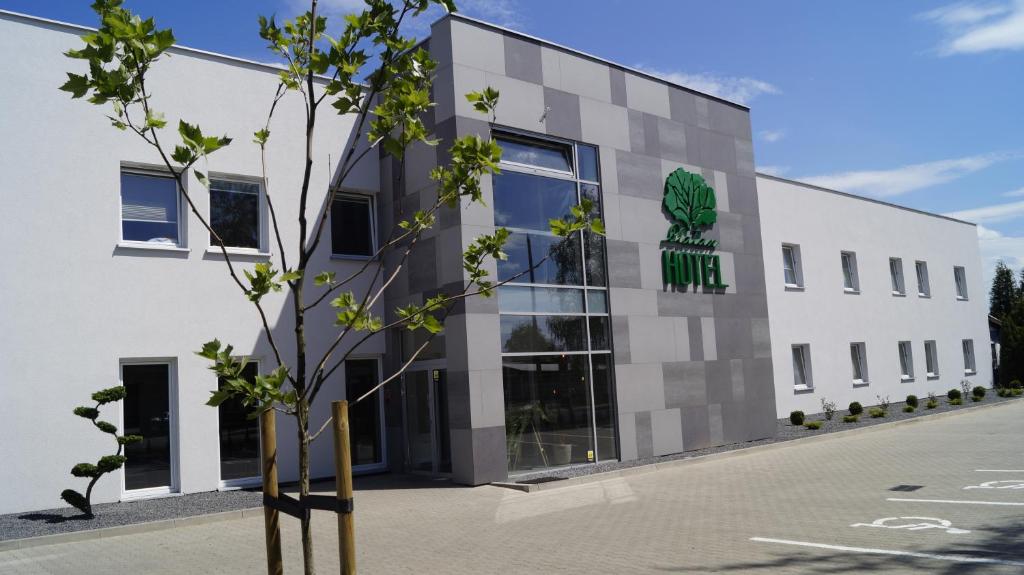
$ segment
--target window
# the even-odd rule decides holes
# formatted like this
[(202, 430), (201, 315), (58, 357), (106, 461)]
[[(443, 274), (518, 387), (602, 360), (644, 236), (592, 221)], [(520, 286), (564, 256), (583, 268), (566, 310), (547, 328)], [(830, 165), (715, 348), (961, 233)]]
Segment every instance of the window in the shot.
[[(213, 230), (221, 239), (226, 247), (256, 249), (261, 248), (260, 185), (252, 182), (210, 178), (210, 224)], [(210, 240), (211, 246), (216, 246), (217, 242), (211, 232)]]
[(964, 300), (968, 299), (967, 283), (966, 282), (965, 269), (960, 266), (954, 266), (954, 275), (956, 291), (956, 296), (958, 300)]
[(964, 374), (976, 374), (976, 369), (973, 340), (967, 339), (962, 340), (962, 346), (964, 361)]
[[(572, 163), (572, 146), (565, 143), (533, 139), (512, 135), (495, 135), (495, 139), (502, 149), (502, 162), (573, 174)], [(581, 154), (581, 163), (588, 167), (591, 160), (595, 158), (586, 154)], [(593, 177), (584, 178), (590, 180), (596, 180), (596, 168)]]
[(914, 372), (911, 342), (907, 341), (900, 341), (898, 345), (900, 368), (901, 379), (905, 381), (912, 380), (914, 377)]
[(902, 264), (902, 260), (899, 258), (890, 258), (889, 262), (890, 266), (891, 284), (893, 295), (905, 296), (905, 288)]
[[(245, 406), (240, 397), (236, 396), (223, 401), (218, 407), (219, 420), (220, 476), (222, 486), (238, 486), (254, 482), (261, 476), (259, 426), (258, 419), (248, 417), (254, 408)], [(251, 382), (255, 382), (259, 364), (250, 361), (242, 371), (241, 378)], [(225, 378), (218, 378), (218, 389), (227, 384)]]
[(808, 390), (813, 388), (809, 363), (809, 345), (805, 344), (792, 345), (792, 355), (794, 378), (794, 388), (797, 390)]
[(803, 281), (800, 258), (799, 246), (796, 245), (784, 244), (782, 248), (784, 275), (785, 286), (791, 288), (803, 288)]
[(376, 386), (379, 382), (377, 359), (350, 359), (345, 361), (345, 381), (346, 397), (352, 407), (350, 413), (351, 459), (353, 467), (380, 464), (384, 463), (382, 433), (382, 393), (378, 390), (359, 403), (353, 403)]
[(932, 340), (925, 341), (926, 369), (927, 378), (935, 378), (939, 376), (939, 368), (938, 364), (936, 342)]
[(866, 350), (864, 342), (850, 343), (850, 349), (853, 379), (854, 385), (864, 385), (869, 383), (866, 360)]
[(169, 175), (143, 171), (123, 170), (121, 174), (121, 240), (128, 242), (144, 242), (157, 244), (180, 245), (178, 188), (175, 179)]
[(927, 266), (927, 263), (923, 261), (916, 261), (915, 266), (919, 297), (930, 297), (930, 284)]
[(372, 257), (376, 253), (375, 238), (375, 222), (372, 197), (363, 195), (337, 194), (333, 203), (331, 211), (331, 222), (332, 254), (339, 256), (366, 258)]
[(121, 378), (127, 394), (122, 405), (124, 435), (142, 435), (143, 441), (125, 446), (124, 454), (127, 458), (124, 468), (124, 490), (143, 494), (171, 492), (174, 485), (172, 451), (175, 441), (170, 403), (171, 383), (171, 369), (168, 363), (154, 363), (121, 365)]
[(841, 261), (844, 285), (844, 291), (851, 292), (859, 292), (859, 281), (857, 269), (856, 256), (854, 252), (844, 252), (841, 252)]

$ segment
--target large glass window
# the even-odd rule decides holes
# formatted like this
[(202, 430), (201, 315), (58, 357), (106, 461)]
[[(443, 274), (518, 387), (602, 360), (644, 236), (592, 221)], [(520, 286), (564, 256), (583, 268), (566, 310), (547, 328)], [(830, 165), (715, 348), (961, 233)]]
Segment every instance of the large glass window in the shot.
[[(219, 416), (220, 461), (221, 481), (234, 481), (259, 477), (261, 473), (259, 455), (259, 425), (257, 419), (248, 417), (253, 408), (244, 406), (240, 398), (233, 397), (223, 402), (218, 408)], [(243, 379), (254, 383), (258, 370), (258, 363), (247, 363), (241, 374)], [(222, 387), (227, 383), (221, 377), (218, 381), (218, 387)]]
[(344, 194), (337, 194), (331, 208), (331, 227), (332, 251), (333, 255), (363, 258), (372, 257), (376, 250), (375, 244), (374, 217), (372, 197), (367, 196)]
[[(210, 178), (210, 223), (213, 230), (223, 241), (227, 247), (260, 249), (260, 216), (259, 212), (260, 196), (260, 184), (249, 182)], [(216, 245), (216, 241), (211, 233), (211, 245)]]
[(121, 233), (123, 241), (157, 243), (179, 245), (179, 209), (177, 184), (173, 176), (131, 171), (121, 171)]
[(604, 239), (599, 235), (578, 233), (564, 241), (550, 233), (549, 220), (568, 216), (583, 197), (593, 202), (596, 217), (602, 213), (597, 148), (581, 144), (496, 135), (503, 150), (502, 173), (493, 177), (495, 225), (509, 228), (511, 235), (504, 249), (509, 259), (498, 262), (498, 278), (511, 283), (498, 289), (506, 415), (507, 460), (510, 473), (617, 458), (613, 377)]
[(169, 489), (172, 485), (172, 447), (170, 401), (170, 365), (164, 364), (122, 364), (122, 382), (126, 389), (126, 396), (123, 403), (124, 425), (124, 435), (142, 435), (143, 441), (125, 446), (124, 486), (126, 490), (165, 488)]
[[(351, 457), (353, 466), (383, 463), (381, 435), (381, 412), (380, 389), (350, 408), (351, 439)], [(345, 361), (345, 377), (346, 397), (350, 404), (368, 392), (379, 383), (377, 359), (351, 359)]]

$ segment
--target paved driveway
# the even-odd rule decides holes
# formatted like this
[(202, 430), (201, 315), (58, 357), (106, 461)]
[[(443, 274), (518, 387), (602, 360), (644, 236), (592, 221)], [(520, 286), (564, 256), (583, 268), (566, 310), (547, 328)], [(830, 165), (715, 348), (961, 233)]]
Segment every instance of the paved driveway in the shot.
[[(643, 474), (528, 494), (495, 487), (463, 488), (437, 483), (394, 479), (372, 482), (356, 493), (359, 563), (363, 573), (830, 573), (1024, 573), (1024, 401), (871, 431), (788, 443)], [(262, 573), (264, 568), (262, 519), (237, 520), (0, 553), (0, 574), (66, 573), (87, 574), (138, 573)], [(320, 573), (336, 573), (336, 522), (321, 511), (316, 524)], [(285, 518), (288, 572), (300, 573), (295, 523)]]

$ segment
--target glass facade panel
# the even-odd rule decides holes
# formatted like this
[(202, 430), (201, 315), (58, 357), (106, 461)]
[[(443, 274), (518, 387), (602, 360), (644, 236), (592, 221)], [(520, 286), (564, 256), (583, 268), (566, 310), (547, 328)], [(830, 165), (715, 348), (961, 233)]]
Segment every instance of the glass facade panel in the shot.
[(587, 351), (585, 316), (570, 316), (500, 315), (500, 328), (503, 353), (579, 351)]
[(615, 405), (613, 395), (613, 369), (611, 354), (592, 354), (591, 359), (593, 378), (593, 389), (595, 412), (597, 454), (598, 460), (613, 460), (618, 458), (618, 454), (615, 428), (616, 420)]
[(577, 147), (579, 170), (579, 176), (581, 180), (598, 181), (598, 153), (596, 147), (585, 145), (578, 145)]
[(608, 313), (607, 291), (602, 290), (587, 290), (587, 297), (588, 313)]
[(588, 363), (586, 355), (503, 357), (503, 371), (506, 420), (507, 455), (509, 471), (514, 472), (588, 462), (594, 459), (594, 434), (590, 390), (587, 377)]
[(502, 161), (571, 173), (572, 167), (571, 150), (570, 146), (535, 140), (525, 141), (512, 137), (498, 136), (497, 140), (502, 149)]
[[(218, 405), (219, 419), (220, 463), (221, 481), (258, 477), (261, 475), (259, 456), (259, 428), (258, 419), (247, 417), (251, 409), (244, 406), (240, 398), (233, 397)], [(242, 378), (253, 383), (258, 372), (258, 364), (250, 363), (243, 369)], [(218, 387), (225, 386), (225, 380), (221, 378), (218, 382)]]
[(611, 349), (609, 334), (609, 316), (593, 316), (588, 319), (589, 323), (591, 343), (591, 349), (595, 351)]
[(549, 232), (549, 219), (566, 217), (571, 214), (571, 208), (577, 204), (576, 183), (571, 180), (559, 179), (506, 171), (493, 176), (495, 225), (511, 228)]
[(171, 486), (171, 437), (169, 399), (169, 364), (133, 365), (122, 365), (122, 382), (126, 389), (126, 396), (123, 403), (124, 423), (124, 435), (142, 435), (143, 441), (125, 446), (126, 463), (124, 467), (125, 489), (132, 490)]
[(551, 235), (528, 233), (511, 233), (503, 248), (508, 256), (507, 260), (499, 260), (497, 264), (498, 278), (503, 281), (510, 280), (519, 283), (530, 283), (564, 285), (583, 285), (582, 264), (578, 236), (574, 237), (563, 243), (561, 238)]
[(573, 289), (515, 286), (508, 285), (499, 288), (498, 293), (499, 309), (503, 312), (565, 313), (584, 313), (583, 296), (583, 289)]
[(345, 377), (346, 397), (350, 404), (350, 418), (351, 458), (353, 466), (379, 463), (383, 462), (381, 445), (380, 394), (379, 390), (372, 395), (354, 405), (351, 404), (379, 383), (377, 359), (345, 360)]
[[(256, 183), (210, 179), (210, 222), (213, 229), (228, 247), (234, 247), (258, 249), (260, 245), (259, 212), (259, 198), (260, 186)], [(211, 233), (211, 245), (217, 245)]]

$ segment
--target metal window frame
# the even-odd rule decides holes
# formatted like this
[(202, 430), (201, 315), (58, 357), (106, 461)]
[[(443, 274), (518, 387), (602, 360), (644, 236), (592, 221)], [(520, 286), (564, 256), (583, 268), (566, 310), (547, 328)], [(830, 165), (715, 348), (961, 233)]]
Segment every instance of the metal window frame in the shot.
[[(126, 489), (126, 464), (119, 469), (120, 481), (119, 501), (127, 501), (181, 495), (180, 466), (180, 413), (178, 401), (178, 369), (176, 357), (157, 357), (149, 358), (140, 357), (136, 358), (119, 358), (118, 375), (120, 385), (124, 386), (124, 367), (135, 365), (166, 365), (168, 369), (167, 391), (168, 395), (168, 436), (170, 456), (170, 481), (168, 485), (136, 489)], [(125, 426), (124, 401), (120, 401), (118, 410), (119, 420), (119, 428), (124, 433)]]
[[(213, 192), (224, 193), (237, 193), (246, 194), (251, 193), (233, 190), (214, 190), (214, 181), (223, 181), (258, 185), (257, 195), (258, 199), (257, 230), (258, 246), (254, 248), (225, 245), (229, 250), (255, 250), (261, 253), (269, 252), (269, 225), (267, 212), (268, 208), (265, 181), (260, 177), (218, 172), (211, 172), (207, 175), (210, 184), (208, 190), (211, 200)], [(211, 248), (216, 249), (220, 247), (211, 241), (208, 232), (207, 237)], [(209, 213), (211, 228), (212, 226), (212, 200)]]
[[(347, 259), (364, 261), (371, 260), (379, 249), (377, 213), (376, 204), (376, 196), (373, 194), (362, 193), (354, 191), (337, 191), (331, 203), (330, 209), (333, 211), (336, 203), (340, 200), (349, 199), (365, 200), (369, 208), (370, 230), (370, 240), (371, 246), (369, 255), (353, 254), (347, 254), (335, 252), (333, 241), (331, 243), (331, 258), (336, 259)], [(331, 233), (333, 237), (333, 220), (332, 225)]]
[[(182, 194), (173, 172), (164, 167), (154, 165), (131, 162), (121, 162), (118, 174), (118, 232), (119, 244), (144, 246), (169, 245), (160, 243), (135, 240), (128, 240), (124, 238), (123, 215), (123, 191), (120, 184), (120, 177), (123, 173), (171, 180), (174, 184), (176, 226), (178, 238), (173, 245), (179, 248), (187, 248), (187, 228), (185, 224), (186, 219), (182, 199)], [(183, 178), (182, 185), (187, 190), (187, 178)], [(143, 221), (141, 220), (126, 220), (130, 221)]]

